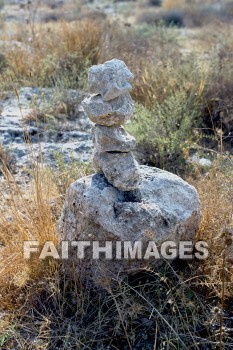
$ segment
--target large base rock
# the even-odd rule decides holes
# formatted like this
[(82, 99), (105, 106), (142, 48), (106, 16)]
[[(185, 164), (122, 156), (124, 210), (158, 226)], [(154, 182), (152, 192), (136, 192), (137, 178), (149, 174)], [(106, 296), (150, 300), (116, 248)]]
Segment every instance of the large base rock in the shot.
[[(103, 174), (97, 174), (83, 178), (72, 184), (67, 192), (66, 200), (60, 220), (60, 228), (63, 240), (75, 241), (79, 240), (104, 242), (109, 241), (138, 241), (147, 242), (152, 240), (158, 243), (168, 240), (176, 242), (183, 240), (193, 240), (199, 223), (199, 200), (195, 188), (174, 174), (154, 168), (140, 166), (142, 182), (136, 191), (123, 192), (115, 188), (108, 182)], [(75, 259), (76, 272), (83, 278), (94, 279), (95, 283), (102, 280), (106, 277), (118, 276), (127, 273), (131, 268), (136, 269), (146, 265), (149, 261), (137, 260), (132, 261), (118, 260), (109, 260), (101, 259), (93, 262), (90, 250), (86, 259), (77, 261), (75, 253), (71, 256)], [(70, 261), (67, 265), (68, 271), (72, 265)]]

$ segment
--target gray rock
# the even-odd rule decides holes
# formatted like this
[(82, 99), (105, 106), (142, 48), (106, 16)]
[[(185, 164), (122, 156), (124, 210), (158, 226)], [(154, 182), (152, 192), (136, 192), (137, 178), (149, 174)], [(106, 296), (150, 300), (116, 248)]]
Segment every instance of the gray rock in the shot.
[(1, 53), (5, 53), (15, 51), (13, 50), (19, 49), (23, 51), (28, 53), (29, 54), (33, 54), (34, 52), (33, 48), (30, 46), (23, 43), (19, 41), (11, 40), (0, 40), (0, 45)]
[(212, 165), (212, 161), (206, 158), (200, 158), (196, 155), (193, 155), (191, 159), (192, 159), (192, 161), (204, 167), (210, 167)]
[(136, 144), (136, 139), (127, 132), (125, 130), (123, 127), (112, 127), (97, 125), (95, 125), (94, 130), (94, 145), (97, 152), (109, 152), (113, 151), (122, 152), (128, 152), (134, 149)]
[[(0, 109), (0, 141), (6, 150), (12, 152), (16, 162), (16, 171), (20, 172), (25, 166), (30, 167), (33, 159), (37, 157), (40, 161), (40, 155), (42, 154), (44, 162), (52, 166), (57, 166), (57, 162), (55, 154), (59, 154), (63, 158), (66, 163), (74, 160), (81, 161), (89, 161), (92, 153), (92, 131), (93, 124), (88, 118), (80, 104), (81, 100), (88, 95), (79, 90), (61, 90), (58, 95), (57, 89), (49, 88), (39, 88), (25, 87), (18, 90), (19, 101), (15, 93), (5, 93), (2, 99)], [(47, 127), (42, 123), (30, 120), (29, 115), (33, 114), (35, 110), (39, 112), (48, 109), (56, 110), (56, 103), (63, 100), (67, 108), (67, 112), (71, 118), (67, 118), (64, 122), (57, 121), (54, 125), (48, 121)], [(33, 157), (30, 153), (33, 152)]]
[(132, 85), (129, 83), (135, 78), (123, 61), (116, 59), (111, 59), (113, 60), (107, 61), (103, 64), (97, 65), (92, 66), (89, 70), (88, 75), (88, 79), (90, 87), (90, 92), (94, 94), (101, 94), (104, 101), (108, 101), (116, 98), (121, 95), (126, 93), (132, 89)]
[(26, 151), (22, 149), (15, 149), (14, 152), (15, 156), (17, 156), (17, 158), (21, 158), (27, 155)]
[(118, 126), (123, 124), (132, 117), (134, 110), (134, 105), (131, 96), (128, 94), (119, 97), (113, 100), (107, 102), (103, 101), (102, 97), (99, 95), (93, 95), (90, 97), (84, 99), (82, 103), (84, 109), (91, 121), (98, 124), (108, 126)]
[(99, 153), (95, 151), (93, 159), (93, 165), (97, 172), (102, 172), (110, 183), (114, 186), (120, 190), (125, 191), (130, 191), (135, 189), (138, 187), (140, 180), (140, 174), (139, 167), (137, 162), (134, 158), (131, 152), (126, 153), (110, 152), (111, 153), (105, 152)]
[[(97, 240), (102, 242), (111, 241), (132, 242), (139, 241), (143, 242), (154, 241), (158, 245), (165, 241), (170, 240), (178, 243), (182, 240), (194, 240), (200, 218), (200, 204), (196, 189), (174, 174), (155, 168), (140, 166), (142, 181), (136, 191), (123, 192), (112, 186), (106, 179), (103, 174), (96, 174), (80, 179), (71, 185), (66, 194), (66, 199), (59, 223), (62, 239), (71, 241), (84, 240), (92, 241)], [(151, 261), (139, 260), (116, 260), (107, 261), (103, 259), (93, 262), (90, 256), (84, 260), (76, 262), (76, 271), (84, 278), (94, 279), (95, 283), (107, 276), (117, 278), (122, 274), (127, 274), (132, 269), (148, 266)], [(68, 271), (72, 262), (68, 261)], [(74, 254), (70, 259), (76, 259)], [(155, 263), (155, 258), (152, 262)]]
[(23, 139), (19, 137), (17, 137), (13, 140), (17, 143), (23, 143)]

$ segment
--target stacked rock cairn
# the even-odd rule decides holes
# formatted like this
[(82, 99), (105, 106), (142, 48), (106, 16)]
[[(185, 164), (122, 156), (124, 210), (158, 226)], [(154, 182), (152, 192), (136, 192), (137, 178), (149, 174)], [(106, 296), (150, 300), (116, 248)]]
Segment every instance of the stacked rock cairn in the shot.
[[(83, 101), (83, 106), (90, 119), (95, 123), (94, 130), (94, 144), (95, 148), (93, 160), (97, 173), (79, 179), (72, 184), (67, 191), (65, 203), (59, 222), (59, 229), (63, 241), (99, 241), (103, 246), (107, 242), (119, 241), (123, 246), (125, 241), (133, 243), (139, 241), (145, 249), (148, 242), (152, 240), (158, 245), (171, 240), (178, 244), (183, 240), (195, 240), (195, 236), (200, 220), (200, 203), (196, 189), (176, 175), (163, 170), (146, 166), (139, 166), (133, 156), (132, 151), (135, 146), (135, 139), (126, 132), (123, 126), (133, 115), (133, 103), (129, 93), (133, 76), (124, 62), (114, 59), (90, 68), (88, 77), (92, 95)], [(86, 249), (85, 259), (79, 260), (75, 251), (71, 255), (71, 260), (65, 262), (65, 267), (68, 274), (72, 271), (71, 266), (75, 266), (75, 270), (79, 278), (92, 281), (97, 285), (105, 284), (106, 276), (109, 281), (118, 280), (119, 276), (123, 277), (154, 263), (156, 259), (152, 257), (150, 261), (146, 259), (136, 258), (129, 259), (115, 257), (116, 246), (113, 247), (113, 260), (106, 259), (102, 255), (97, 259), (93, 258), (91, 246)]]
[(131, 151), (135, 148), (136, 142), (135, 138), (126, 131), (123, 126), (133, 115), (134, 109), (134, 105), (129, 92), (132, 88), (131, 83), (134, 77), (123, 61), (116, 59), (112, 59), (102, 64), (90, 67), (88, 74), (88, 80), (90, 88), (91, 96), (83, 100), (82, 105), (90, 120), (95, 123), (93, 131), (94, 150), (93, 161), (93, 165), (98, 173), (103, 173), (110, 184), (122, 191), (129, 191), (134, 190), (138, 187), (140, 180), (140, 175), (139, 166)]

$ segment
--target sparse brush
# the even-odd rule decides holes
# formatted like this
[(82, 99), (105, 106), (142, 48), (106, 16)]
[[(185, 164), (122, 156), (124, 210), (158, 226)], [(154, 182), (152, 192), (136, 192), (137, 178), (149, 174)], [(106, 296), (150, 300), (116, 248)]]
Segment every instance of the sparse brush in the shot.
[(63, 158), (62, 154), (58, 153), (54, 154), (56, 164), (56, 168), (53, 171), (52, 176), (54, 177), (54, 181), (59, 189), (60, 194), (65, 194), (66, 191), (72, 182), (76, 181), (78, 178), (86, 176), (91, 174), (93, 171), (92, 167), (91, 162), (86, 163), (78, 162), (77, 160), (71, 159), (70, 163), (65, 163), (64, 156)]
[(233, 185), (232, 181), (233, 177), (233, 160), (227, 160), (220, 156), (210, 171), (203, 176), (199, 177), (194, 181), (190, 179), (197, 189), (199, 193), (202, 206), (202, 218), (199, 230), (197, 234), (198, 239), (207, 241), (209, 246), (209, 257), (199, 268), (199, 273), (203, 273), (204, 278), (201, 282), (207, 286), (210, 295), (214, 295), (221, 298), (222, 289), (223, 271), (224, 269), (225, 283), (224, 299), (232, 298), (233, 273), (232, 268), (233, 255), (232, 251), (233, 235), (230, 233), (233, 228)]
[[(9, 69), (14, 75), (14, 79), (23, 82), (29, 81), (38, 86), (53, 86), (57, 83), (64, 84), (64, 87), (75, 87), (82, 85), (82, 78), (83, 72), (89, 65), (97, 63), (98, 59), (100, 41), (103, 33), (103, 28), (100, 21), (92, 21), (88, 19), (69, 23), (63, 21), (48, 27), (46, 25), (42, 28), (35, 28), (36, 34), (33, 38), (30, 52), (21, 48), (16, 48), (14, 52), (8, 51), (6, 57), (9, 63)], [(27, 42), (26, 38), (30, 36), (30, 31), (22, 33), (22, 40)]]
[(23, 242), (27, 240), (37, 240), (42, 244), (47, 240), (51, 240), (57, 243), (59, 239), (56, 230), (56, 222), (57, 218), (56, 213), (59, 208), (58, 204), (59, 196), (48, 172), (44, 167), (33, 168), (33, 180), (23, 188), (20, 188), (8, 169), (5, 166), (3, 172), (6, 180), (3, 189), (1, 186), (1, 195), (2, 201), (1, 206), (0, 239), (2, 246), (1, 251), (1, 268), (0, 283), (7, 288), (11, 285), (16, 286), (24, 285), (29, 279), (39, 275), (43, 269), (38, 260), (28, 263), (23, 259)]
[[(28, 280), (37, 278), (46, 271), (47, 267), (50, 268), (36, 259), (27, 263), (23, 256), (23, 241), (32, 240), (38, 241), (42, 247), (45, 241), (53, 241), (56, 245), (60, 240), (57, 230), (57, 221), (60, 214), (66, 189), (73, 182), (79, 177), (88, 174), (89, 170), (89, 166), (78, 162), (74, 162), (66, 167), (60, 158), (57, 155), (57, 162), (58, 166), (57, 171), (53, 172), (47, 167), (40, 165), (34, 161), (30, 173), (30, 177), (26, 176), (25, 180), (20, 187), (4, 161), (3, 171), (5, 179), (3, 186), (0, 187), (1, 201), (1, 209), (0, 232), (1, 253), (0, 285), (9, 288), (9, 286), (15, 287), (25, 285)], [(1, 305), (7, 304), (7, 299)]]
[[(202, 323), (211, 317), (211, 310), (197, 294), (191, 290), (183, 277), (177, 274), (176, 267), (165, 262), (158, 271), (156, 268), (136, 274), (129, 279), (105, 290), (100, 290), (83, 285), (77, 280), (68, 279), (57, 270), (52, 276), (48, 275), (41, 279), (40, 283), (31, 281), (27, 288), (19, 291), (22, 298), (26, 294), (27, 299), (19, 312), (15, 312), (14, 322), (15, 326), (14, 331), (9, 327), (5, 329), (6, 343), (18, 349), (22, 343), (27, 348), (35, 344), (39, 344), (46, 350), (74, 348), (80, 349), (84, 347), (88, 349), (123, 348), (132, 349), (151, 349), (155, 347), (161, 348), (165, 345), (183, 349), (187, 348), (189, 344), (193, 344), (194, 349), (198, 349), (198, 342), (204, 342), (202, 335), (209, 336), (211, 332), (210, 324), (206, 325), (201, 336), (200, 328)], [(189, 273), (189, 267), (183, 267), (183, 273)], [(212, 343), (211, 338), (207, 342), (210, 347)]]
[(204, 96), (206, 103), (203, 113), (203, 126), (207, 127), (207, 134), (212, 129), (212, 133), (221, 130), (223, 134), (223, 142), (229, 142), (232, 146), (233, 142), (233, 105), (232, 101), (233, 87), (232, 81), (233, 73), (232, 54), (233, 42), (233, 38), (231, 40), (227, 45), (221, 45), (214, 55), (209, 76), (207, 82), (207, 86), (205, 90)]
[(141, 155), (140, 156), (141, 161), (178, 173), (184, 171), (186, 164), (186, 157), (189, 153), (190, 149), (195, 147), (195, 143), (199, 140), (199, 134), (194, 132), (195, 128), (200, 124), (203, 90), (205, 85), (204, 76), (200, 70), (199, 74), (195, 66), (188, 64), (186, 68), (179, 71), (178, 67), (173, 67), (169, 66), (160, 70), (152, 70), (144, 76), (144, 86), (137, 84), (134, 93), (139, 97), (136, 99), (142, 99), (143, 104), (138, 104), (136, 109), (135, 118), (127, 126), (130, 132), (136, 137)]

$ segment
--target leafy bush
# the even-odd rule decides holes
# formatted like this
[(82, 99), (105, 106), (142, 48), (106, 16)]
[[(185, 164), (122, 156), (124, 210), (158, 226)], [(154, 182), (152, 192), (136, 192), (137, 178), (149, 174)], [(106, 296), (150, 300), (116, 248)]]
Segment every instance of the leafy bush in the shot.
[(181, 90), (167, 97), (161, 105), (158, 101), (154, 106), (153, 109), (149, 110), (140, 104), (136, 105), (136, 113), (134, 120), (128, 125), (128, 129), (137, 139), (139, 147), (139, 151), (143, 150), (141, 155), (143, 162), (173, 171), (177, 173), (185, 169), (185, 156), (196, 140), (196, 136), (193, 132), (193, 128), (197, 123), (199, 110), (198, 103), (194, 96), (188, 96), (185, 92)]

